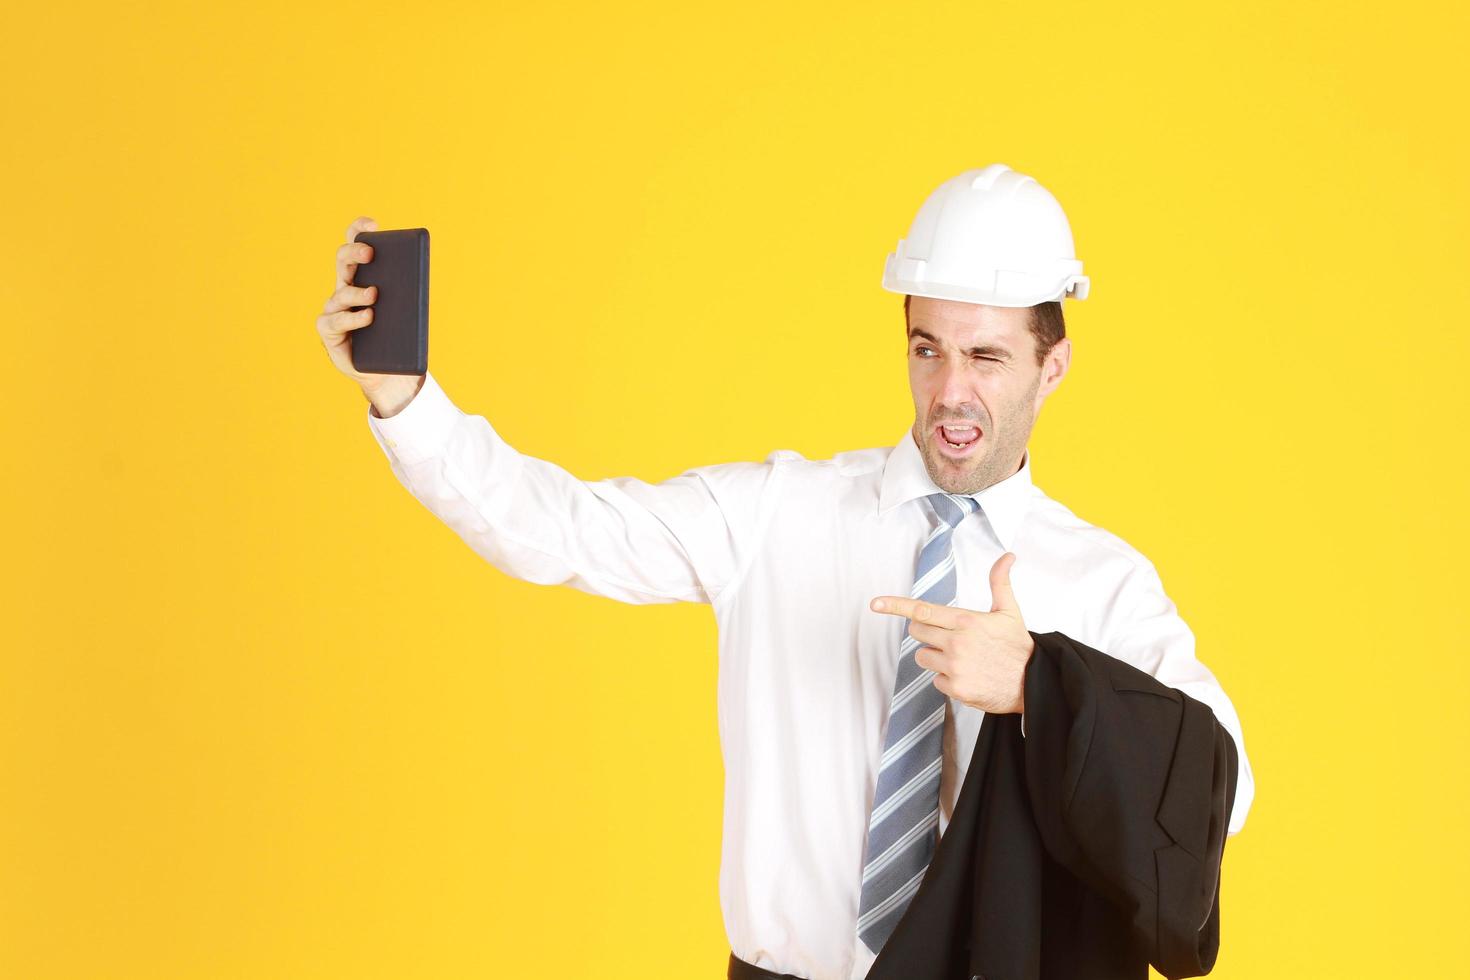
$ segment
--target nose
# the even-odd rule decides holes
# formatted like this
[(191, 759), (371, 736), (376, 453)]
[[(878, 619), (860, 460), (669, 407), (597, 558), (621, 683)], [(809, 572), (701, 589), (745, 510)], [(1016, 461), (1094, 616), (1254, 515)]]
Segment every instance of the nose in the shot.
[(937, 396), (941, 404), (956, 409), (975, 400), (967, 361), (962, 358), (951, 358), (944, 365)]

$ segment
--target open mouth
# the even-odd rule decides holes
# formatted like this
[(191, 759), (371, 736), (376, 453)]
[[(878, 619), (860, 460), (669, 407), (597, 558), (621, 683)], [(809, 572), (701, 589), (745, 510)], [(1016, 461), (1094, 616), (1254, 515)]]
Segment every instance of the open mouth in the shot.
[(961, 458), (973, 453), (980, 442), (983, 435), (979, 427), (971, 424), (958, 423), (953, 425), (937, 424), (934, 429), (936, 441), (945, 455), (956, 458)]

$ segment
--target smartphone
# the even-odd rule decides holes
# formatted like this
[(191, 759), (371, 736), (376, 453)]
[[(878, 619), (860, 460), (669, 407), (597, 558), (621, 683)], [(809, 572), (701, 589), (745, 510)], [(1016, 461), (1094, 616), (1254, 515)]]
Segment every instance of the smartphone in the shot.
[(374, 251), (371, 261), (357, 264), (352, 285), (377, 287), (372, 320), (368, 325), (351, 332), (351, 356), (354, 369), (360, 373), (422, 375), (428, 370), (429, 235), (426, 227), (359, 232), (355, 240), (370, 245)]

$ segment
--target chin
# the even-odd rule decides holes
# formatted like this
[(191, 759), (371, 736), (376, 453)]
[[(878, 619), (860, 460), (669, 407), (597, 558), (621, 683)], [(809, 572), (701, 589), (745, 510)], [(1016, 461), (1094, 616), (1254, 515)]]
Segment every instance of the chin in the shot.
[(926, 464), (931, 478), (939, 487), (947, 492), (956, 493), (971, 492), (966, 489), (973, 481), (974, 475), (982, 469), (983, 457), (978, 455), (974, 457), (962, 460), (950, 459), (931, 449), (927, 454)]
[(964, 458), (957, 459), (948, 456), (940, 449), (927, 442), (923, 454), (930, 479), (941, 489), (948, 493), (963, 494), (977, 493), (990, 483), (984, 476), (988, 470), (993, 447), (987, 446), (980, 448)]

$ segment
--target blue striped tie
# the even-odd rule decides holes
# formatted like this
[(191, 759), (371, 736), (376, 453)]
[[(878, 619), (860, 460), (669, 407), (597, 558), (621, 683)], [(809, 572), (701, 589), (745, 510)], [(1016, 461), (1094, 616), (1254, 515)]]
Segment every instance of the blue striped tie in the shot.
[[(870, 817), (857, 932), (876, 955), (891, 934), (919, 886), (936, 845), (943, 728), (946, 696), (933, 685), (934, 673), (918, 666), (913, 653), (924, 644), (907, 634), (909, 619), (905, 619), (894, 691), (892, 695), (881, 763)], [(936, 605), (952, 605), (956, 591), (956, 573), (951, 541), (953, 529), (980, 505), (973, 497), (938, 492), (925, 498), (941, 520), (922, 546), (910, 595)]]

